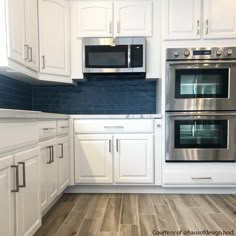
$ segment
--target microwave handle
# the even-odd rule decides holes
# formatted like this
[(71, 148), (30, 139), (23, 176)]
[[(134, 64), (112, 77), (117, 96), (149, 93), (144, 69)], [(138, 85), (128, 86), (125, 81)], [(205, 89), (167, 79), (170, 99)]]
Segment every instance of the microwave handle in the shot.
[(131, 68), (131, 46), (129, 43), (128, 48), (128, 54), (127, 52), (128, 59), (127, 60), (128, 64), (128, 68)]
[(218, 116), (223, 117), (221, 116), (229, 117), (236, 116), (236, 112), (168, 112), (167, 116), (170, 117), (178, 117), (195, 116)]

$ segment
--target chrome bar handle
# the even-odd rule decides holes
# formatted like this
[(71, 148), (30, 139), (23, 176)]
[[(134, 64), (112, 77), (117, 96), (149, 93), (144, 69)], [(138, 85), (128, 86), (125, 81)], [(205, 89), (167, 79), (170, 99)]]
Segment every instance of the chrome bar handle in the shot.
[(56, 129), (54, 128), (43, 128), (43, 131), (54, 130)]
[(63, 143), (60, 143), (59, 145), (61, 148), (61, 155), (62, 156), (58, 157), (62, 159), (64, 156), (64, 150)]
[(105, 130), (106, 129), (118, 128), (122, 129), (125, 127), (123, 126), (104, 126)]
[(200, 35), (200, 20), (198, 18), (197, 23), (197, 35)]
[(45, 56), (43, 54), (42, 59), (42, 69), (45, 69)]
[(29, 58), (29, 53), (28, 49), (29, 47), (26, 43), (24, 46), (24, 60), (28, 60)]
[(32, 57), (32, 47), (28, 47), (28, 52), (29, 50), (28, 55), (30, 55), (28, 59), (28, 62), (32, 62), (33, 58)]
[(117, 32), (119, 35), (120, 31), (120, 21), (118, 19), (117, 24)]
[(49, 151), (49, 161), (47, 161), (47, 164), (51, 164), (51, 146), (47, 147), (47, 148)]
[(116, 151), (119, 152), (119, 141), (120, 140), (116, 139)]
[(206, 36), (209, 32), (209, 28), (208, 30), (209, 24), (209, 20), (207, 18), (206, 23)]
[(16, 189), (11, 190), (11, 192), (19, 192), (19, 169), (18, 165), (11, 165), (11, 168), (15, 168), (16, 181), (15, 184)]
[(212, 177), (191, 177), (192, 180), (208, 180), (212, 179)]
[(26, 187), (26, 175), (25, 166), (25, 162), (18, 162), (19, 165), (22, 165), (23, 169), (23, 184), (21, 185), (18, 186), (22, 188)]
[(109, 152), (112, 153), (112, 140), (110, 138), (109, 143)]
[(50, 147), (51, 149), (52, 154), (51, 163), (55, 162), (54, 161), (54, 146), (53, 145)]

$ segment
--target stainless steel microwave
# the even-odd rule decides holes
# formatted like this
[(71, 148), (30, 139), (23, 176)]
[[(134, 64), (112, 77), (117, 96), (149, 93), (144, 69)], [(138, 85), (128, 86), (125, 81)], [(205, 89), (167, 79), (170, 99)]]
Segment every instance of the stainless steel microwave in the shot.
[(139, 73), (146, 73), (146, 39), (143, 37), (134, 37), (132, 38), (83, 38), (83, 73)]

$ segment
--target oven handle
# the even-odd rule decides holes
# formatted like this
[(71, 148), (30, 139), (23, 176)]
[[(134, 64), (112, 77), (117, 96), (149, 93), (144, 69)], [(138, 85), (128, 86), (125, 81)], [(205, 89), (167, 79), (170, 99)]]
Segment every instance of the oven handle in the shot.
[(234, 61), (227, 61), (229, 60), (225, 61), (205, 60), (190, 60), (188, 61), (177, 61), (171, 62), (167, 61), (167, 62), (169, 66), (180, 65), (190, 65), (194, 67), (195, 66), (202, 65), (204, 65), (202, 64), (207, 65), (207, 64), (216, 66), (217, 65), (224, 65), (228, 67), (235, 66), (236, 66), (236, 60)]
[(194, 116), (222, 116), (220, 117), (224, 116), (231, 117), (236, 116), (236, 112), (168, 112), (167, 115), (169, 117), (177, 117)]

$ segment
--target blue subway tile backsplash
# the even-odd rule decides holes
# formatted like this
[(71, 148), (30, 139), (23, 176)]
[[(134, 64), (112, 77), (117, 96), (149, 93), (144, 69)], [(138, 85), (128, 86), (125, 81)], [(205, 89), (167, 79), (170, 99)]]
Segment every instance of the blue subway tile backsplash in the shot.
[(47, 85), (33, 86), (1, 76), (0, 77), (0, 107), (4, 108), (36, 110), (48, 112), (71, 114), (149, 114), (156, 113), (156, 81), (148, 81), (138, 77), (136, 78), (125, 77), (119, 78), (115, 77), (103, 78), (91, 78), (85, 81), (78, 82), (77, 86), (71, 85)]
[(33, 110), (32, 109), (32, 89), (31, 85), (9, 78), (5, 76), (0, 75), (0, 108), (13, 109)]

